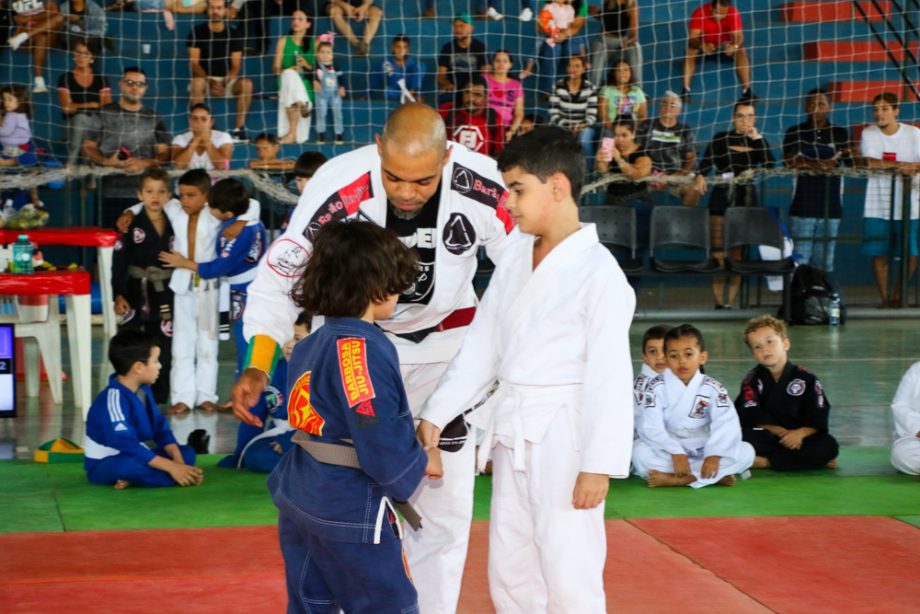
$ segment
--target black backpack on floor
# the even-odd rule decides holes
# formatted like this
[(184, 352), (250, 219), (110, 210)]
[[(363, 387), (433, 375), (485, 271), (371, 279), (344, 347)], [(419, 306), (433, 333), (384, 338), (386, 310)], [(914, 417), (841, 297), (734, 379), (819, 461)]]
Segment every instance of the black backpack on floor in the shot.
[(839, 303), (840, 315), (840, 325), (846, 322), (846, 313), (839, 287), (829, 274), (819, 268), (807, 265), (799, 265), (795, 270), (790, 287), (791, 295), (791, 319), (793, 324), (829, 324), (831, 305), (835, 296)]

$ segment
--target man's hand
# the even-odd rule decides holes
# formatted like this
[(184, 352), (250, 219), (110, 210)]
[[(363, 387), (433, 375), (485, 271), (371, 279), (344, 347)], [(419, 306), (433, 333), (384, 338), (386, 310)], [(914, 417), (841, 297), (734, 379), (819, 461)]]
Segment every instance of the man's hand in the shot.
[(202, 484), (204, 477), (203, 470), (198, 467), (172, 462), (169, 473), (176, 483), (182, 486), (196, 486)]
[(720, 456), (707, 456), (704, 460), (701, 470), (701, 478), (707, 479), (715, 477), (718, 473), (720, 462)]
[(225, 85), (223, 81), (214, 79), (208, 79), (210, 95), (215, 96), (224, 96), (225, 89)]
[(577, 477), (575, 486), (573, 492), (572, 504), (575, 509), (592, 509), (596, 507), (605, 500), (609, 487), (609, 476), (605, 474), (598, 474), (594, 473), (580, 472)]
[(123, 168), (130, 173), (139, 173), (154, 165), (154, 161), (145, 159), (132, 158), (124, 162)]
[(119, 217), (116, 222), (116, 229), (123, 234), (128, 232), (133, 221), (134, 217), (134, 213), (129, 210), (125, 210)]
[(425, 419), (421, 419), (417, 428), (417, 437), (425, 449), (426, 450), (437, 448), (440, 440), (441, 429)]
[(250, 425), (259, 427), (263, 426), (263, 422), (249, 411), (259, 400), (261, 395), (268, 383), (268, 375), (262, 371), (254, 368), (246, 368), (231, 388), (231, 403), (234, 415), (240, 421)]
[(111, 156), (103, 159), (103, 166), (110, 167), (119, 168), (123, 168), (125, 165), (125, 161), (120, 159), (118, 156), (118, 151)]
[(689, 477), (691, 474), (690, 466), (688, 456), (685, 454), (672, 454), (672, 461), (675, 477), (682, 478)]
[(706, 55), (714, 53), (716, 51), (716, 47), (714, 44), (703, 41), (701, 45), (701, 49)]

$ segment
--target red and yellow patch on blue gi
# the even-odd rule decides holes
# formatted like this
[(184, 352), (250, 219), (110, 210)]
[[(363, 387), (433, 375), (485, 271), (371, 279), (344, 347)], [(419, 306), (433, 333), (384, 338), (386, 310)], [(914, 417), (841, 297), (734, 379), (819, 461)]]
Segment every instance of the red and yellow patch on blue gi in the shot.
[(370, 401), (376, 396), (368, 368), (366, 342), (364, 338), (342, 338), (337, 341), (337, 346), (341, 379), (344, 393), (349, 407), (356, 407), (357, 413), (372, 417), (376, 414)]
[(321, 436), (325, 422), (312, 405), (310, 401), (310, 384), (312, 372), (308, 370), (298, 378), (292, 387), (288, 403), (288, 420), (292, 427), (317, 436)]

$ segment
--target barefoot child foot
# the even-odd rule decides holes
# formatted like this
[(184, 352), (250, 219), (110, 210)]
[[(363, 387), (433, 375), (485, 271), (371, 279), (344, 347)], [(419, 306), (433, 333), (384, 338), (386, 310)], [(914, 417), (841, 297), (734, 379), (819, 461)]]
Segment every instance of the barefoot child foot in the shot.
[(735, 485), (736, 479), (734, 475), (727, 475), (720, 479), (716, 484), (718, 485), (730, 487)]
[(752, 466), (754, 468), (770, 468), (771, 466), (769, 459), (765, 457), (759, 456), (755, 456), (754, 462)]
[(223, 407), (211, 401), (204, 401), (197, 406), (198, 410), (210, 413), (216, 412)]
[(180, 402), (173, 405), (167, 409), (164, 413), (167, 415), (177, 415), (184, 414), (190, 412), (190, 407), (184, 403)]
[(648, 475), (648, 485), (650, 488), (657, 487), (684, 486), (688, 485), (697, 480), (693, 475), (682, 477), (678, 477), (672, 473), (666, 473), (655, 470), (649, 470)]
[(122, 479), (120, 479), (115, 481), (114, 488), (116, 490), (122, 490), (127, 488), (131, 485), (129, 481)]

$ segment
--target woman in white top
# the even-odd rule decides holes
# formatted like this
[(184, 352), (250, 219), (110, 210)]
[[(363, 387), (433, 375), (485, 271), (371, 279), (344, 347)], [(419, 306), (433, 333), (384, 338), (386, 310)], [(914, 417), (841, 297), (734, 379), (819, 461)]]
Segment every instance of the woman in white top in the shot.
[(190, 130), (176, 136), (171, 142), (171, 159), (177, 169), (203, 169), (207, 170), (222, 169), (228, 169), (233, 152), (233, 142), (229, 133), (214, 129), (214, 121), (209, 106), (203, 103), (197, 103), (191, 107), (189, 119), (190, 123)]

